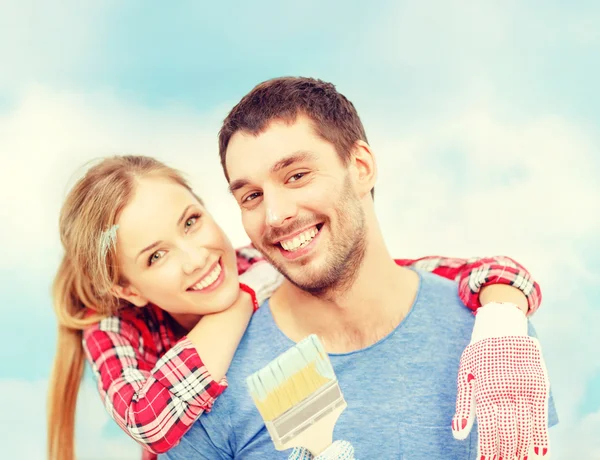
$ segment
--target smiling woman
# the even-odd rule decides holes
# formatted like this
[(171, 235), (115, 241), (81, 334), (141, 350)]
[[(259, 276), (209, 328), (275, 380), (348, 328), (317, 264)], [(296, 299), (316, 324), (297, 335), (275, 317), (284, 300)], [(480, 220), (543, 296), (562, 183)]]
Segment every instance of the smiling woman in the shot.
[(227, 237), (201, 203), (188, 189), (163, 176), (151, 175), (137, 179), (135, 194), (120, 212), (117, 221), (118, 225), (116, 255), (121, 277), (126, 280), (113, 287), (119, 297), (139, 307), (143, 307), (150, 303), (159, 305), (181, 324), (188, 328), (196, 324), (200, 315), (222, 311), (233, 304), (239, 293), (235, 253)]
[[(256, 251), (248, 249), (235, 252), (226, 236), (179, 173), (152, 158), (126, 156), (107, 159), (89, 170), (68, 195), (60, 216), (61, 238), (65, 251), (54, 285), (55, 309), (59, 322), (59, 340), (51, 384), (48, 446), (50, 459), (70, 460), (74, 457), (73, 434), (76, 399), (83, 368), (84, 351), (96, 375), (102, 399), (119, 425), (140, 443), (156, 452), (165, 451), (203, 411), (210, 409), (214, 400), (226, 387), (225, 372), (254, 309), (279, 282), (281, 276), (266, 263), (253, 264), (260, 259)], [(173, 417), (170, 402), (159, 407), (154, 401), (178, 401), (185, 409), (181, 417)], [(139, 426), (159, 420), (159, 439)], [(173, 385), (184, 380), (193, 388), (191, 392)]]

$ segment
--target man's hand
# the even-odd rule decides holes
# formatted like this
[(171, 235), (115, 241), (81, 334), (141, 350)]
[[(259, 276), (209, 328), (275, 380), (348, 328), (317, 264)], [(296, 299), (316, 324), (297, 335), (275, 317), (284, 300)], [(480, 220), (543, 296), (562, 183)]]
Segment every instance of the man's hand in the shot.
[(288, 458), (288, 460), (355, 460), (354, 455), (354, 449), (352, 445), (346, 441), (336, 441), (319, 455), (315, 457), (306, 449), (302, 448), (295, 448), (292, 453)]
[(527, 321), (524, 314), (513, 304), (490, 303), (480, 308), (477, 313), (471, 342), (462, 354), (458, 377), (458, 391), (455, 415), (452, 422), (453, 437), (461, 440), (467, 437), (477, 416), (479, 439), (479, 460), (501, 459), (528, 459), (547, 458), (549, 448), (548, 427), (548, 411), (549, 381), (539, 342), (527, 335)]

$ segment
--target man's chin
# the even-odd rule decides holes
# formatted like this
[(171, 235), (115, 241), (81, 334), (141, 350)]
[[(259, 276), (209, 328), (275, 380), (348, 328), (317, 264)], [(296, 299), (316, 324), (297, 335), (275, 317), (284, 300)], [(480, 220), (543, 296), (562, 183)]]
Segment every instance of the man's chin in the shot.
[(328, 267), (324, 267), (323, 262), (318, 260), (314, 256), (301, 261), (295, 261), (286, 259), (278, 252), (271, 252), (267, 258), (275, 268), (287, 278), (292, 284), (301, 289), (311, 293), (319, 291), (328, 290), (330, 286), (327, 284), (322, 281), (331, 277), (331, 271)]
[(332, 286), (331, 283), (324, 282), (327, 278), (326, 274), (321, 275), (317, 272), (306, 273), (306, 269), (300, 269), (302, 273), (287, 272), (282, 270), (280, 270), (284, 275), (293, 285), (302, 290), (314, 295), (320, 295), (331, 290)]

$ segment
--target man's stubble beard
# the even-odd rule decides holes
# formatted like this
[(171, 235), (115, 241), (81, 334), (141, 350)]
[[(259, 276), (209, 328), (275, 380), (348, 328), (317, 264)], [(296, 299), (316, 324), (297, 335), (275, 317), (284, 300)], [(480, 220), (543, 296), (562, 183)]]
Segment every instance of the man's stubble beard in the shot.
[(332, 298), (350, 288), (356, 279), (365, 256), (366, 250), (366, 223), (365, 214), (358, 199), (355, 195), (348, 175), (345, 180), (338, 205), (335, 210), (338, 225), (338, 229), (332, 229), (330, 219), (325, 219), (331, 236), (328, 256), (323, 268), (306, 280), (296, 279), (287, 271), (283, 263), (278, 263), (264, 251), (261, 251), (267, 260), (296, 287), (316, 297), (323, 298)]

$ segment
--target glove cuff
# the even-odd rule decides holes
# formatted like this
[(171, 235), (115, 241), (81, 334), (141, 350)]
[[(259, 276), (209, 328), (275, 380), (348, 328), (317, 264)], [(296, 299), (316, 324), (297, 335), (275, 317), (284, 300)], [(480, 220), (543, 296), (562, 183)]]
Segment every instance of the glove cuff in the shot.
[(314, 459), (316, 460), (354, 460), (354, 447), (347, 441), (339, 440), (334, 442), (323, 452)]
[(471, 339), (471, 344), (481, 340), (494, 337), (513, 336), (528, 336), (527, 318), (517, 305), (512, 303), (501, 303), (491, 302), (478, 309), (475, 318), (475, 323)]

